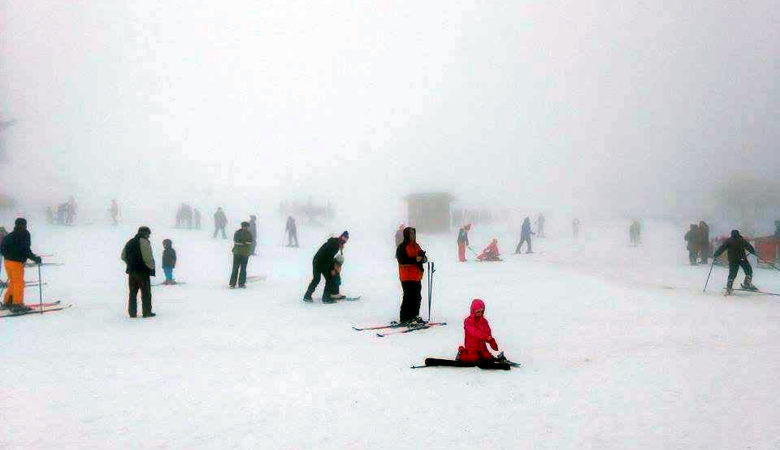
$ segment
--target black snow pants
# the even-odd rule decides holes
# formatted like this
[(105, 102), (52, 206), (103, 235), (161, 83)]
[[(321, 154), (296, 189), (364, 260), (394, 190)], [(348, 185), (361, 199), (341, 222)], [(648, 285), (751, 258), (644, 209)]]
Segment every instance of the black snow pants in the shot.
[(752, 273), (753, 275), (752, 267), (746, 258), (739, 261), (731, 262), (730, 260), (729, 264), (728, 287), (731, 288), (738, 274), (739, 267), (743, 267), (742, 268), (745, 274), (745, 282), (752, 282)]
[(334, 278), (330, 272), (331, 269), (322, 270), (315, 265), (313, 265), (313, 277), (303, 298), (310, 299), (315, 291), (322, 277), (325, 277), (325, 287), (323, 295), (323, 298), (327, 298), (328, 294), (338, 293), (338, 287), (333, 288)]
[(246, 280), (246, 273), (249, 257), (235, 254), (233, 256), (233, 262), (231, 275), (229, 285), (234, 288), (237, 280), (239, 287), (245, 286)]
[(152, 311), (152, 303), (150, 277), (148, 274), (138, 273), (130, 273), (128, 276), (129, 291), (128, 308), (128, 313), (131, 317), (135, 317), (137, 314), (137, 295), (139, 290), (141, 291), (142, 303), (142, 315), (149, 315)]
[(401, 283), (403, 291), (403, 298), (400, 310), (400, 322), (404, 322), (416, 318), (419, 314), (422, 297), (422, 286), (421, 281), (402, 281)]
[(517, 254), (521, 253), (521, 250), (522, 244), (527, 241), (527, 253), (528, 253), (532, 252), (531, 241), (531, 240), (530, 236), (524, 235), (521, 238), (521, 239), (516, 248), (515, 254), (516, 252)]

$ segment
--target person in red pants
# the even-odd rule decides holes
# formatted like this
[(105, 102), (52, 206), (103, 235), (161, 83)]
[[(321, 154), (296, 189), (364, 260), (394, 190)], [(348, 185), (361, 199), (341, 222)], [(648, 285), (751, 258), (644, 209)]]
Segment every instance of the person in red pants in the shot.
[(471, 362), (492, 361), (495, 359), (487, 348), (488, 344), (494, 351), (498, 351), (498, 345), (492, 335), (491, 329), (487, 320), (484, 316), (485, 308), (485, 304), (483, 300), (479, 299), (474, 299), (471, 304), (470, 314), (464, 321), (464, 326), (465, 334), (464, 345), (459, 347), (456, 360), (464, 362)]
[(471, 224), (467, 224), (459, 230), (459, 234), (457, 239), (458, 249), (458, 256), (459, 262), (466, 262), (466, 247), (469, 247), (469, 243), (468, 234), (471, 228)]

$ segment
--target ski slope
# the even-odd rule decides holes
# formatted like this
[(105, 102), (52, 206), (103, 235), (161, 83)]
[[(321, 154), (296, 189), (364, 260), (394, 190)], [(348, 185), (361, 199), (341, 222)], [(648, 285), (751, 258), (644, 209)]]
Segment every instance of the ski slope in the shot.
[[(299, 301), (311, 274), (311, 256), (330, 231), (300, 228), (301, 249), (279, 246), (282, 222), (262, 228), (259, 255), (250, 259), (249, 274), (269, 277), (242, 290), (227, 290), (231, 242), (212, 238), (209, 230), (175, 230), (152, 224), (152, 243), (159, 266), (163, 238), (171, 238), (180, 260), (174, 275), (186, 285), (153, 288), (154, 320), (129, 319), (126, 314), (127, 281), (118, 255), (138, 225), (54, 227), (31, 223), (34, 251), (53, 254), (64, 266), (43, 268), (45, 300), (66, 300), (75, 306), (62, 312), (5, 319), (0, 324), (0, 448), (504, 448), (780, 448), (780, 298), (744, 293), (723, 297), (726, 269), (715, 267), (707, 294), (701, 291), (709, 266), (688, 267), (682, 234), (686, 227), (659, 223), (645, 224), (642, 247), (628, 247), (628, 223), (584, 223), (581, 238), (575, 242), (565, 228), (548, 230), (548, 238), (534, 240), (535, 255), (511, 255), (517, 235), (501, 229), (472, 231), (471, 242), (477, 252), (495, 235), (506, 262), (456, 264), (455, 236), (420, 236), (420, 242), (436, 265), (432, 318), (450, 325), (383, 339), (350, 326), (380, 324), (396, 318), (400, 299), (391, 229), (384, 235), (350, 228), (342, 290), (363, 299), (329, 305)], [(453, 357), (463, 338), (462, 323), (474, 296), (486, 300), (488, 318), (501, 350), (525, 367), (507, 372), (448, 368), (408, 369), (427, 357)], [(760, 288), (780, 293), (780, 272), (757, 269), (754, 281)], [(38, 289), (27, 289), (27, 302), (38, 302)], [(28, 268), (26, 279), (37, 279), (37, 272)], [(421, 314), (427, 316), (427, 292)]]

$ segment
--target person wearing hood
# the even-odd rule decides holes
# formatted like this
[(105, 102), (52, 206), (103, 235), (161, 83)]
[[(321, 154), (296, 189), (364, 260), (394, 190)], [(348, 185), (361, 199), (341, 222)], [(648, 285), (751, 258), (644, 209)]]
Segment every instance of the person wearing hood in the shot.
[(699, 235), (699, 230), (696, 224), (690, 224), (689, 231), (685, 233), (684, 239), (687, 243), (687, 249), (689, 253), (689, 259), (690, 265), (697, 265), (697, 258), (699, 250), (699, 244), (700, 240)]
[(326, 282), (323, 298), (324, 301), (331, 301), (330, 294), (337, 291), (332, 286), (335, 271), (334, 267), (336, 254), (340, 252), (349, 239), (349, 235), (348, 231), (344, 231), (338, 238), (334, 237), (329, 238), (319, 249), (314, 256), (312, 263), (313, 277), (302, 299), (306, 302), (313, 302), (312, 295), (315, 291), (322, 277), (324, 277)]
[(128, 313), (131, 318), (137, 317), (137, 295), (140, 289), (142, 300), (142, 317), (147, 318), (157, 316), (152, 311), (152, 302), (150, 277), (155, 277), (155, 263), (151, 246), (149, 239), (151, 234), (150, 228), (142, 225), (135, 236), (127, 242), (122, 251), (121, 258), (126, 264), (127, 268), (129, 290)]
[(487, 320), (484, 316), (485, 308), (485, 304), (483, 300), (479, 299), (474, 299), (471, 304), (470, 310), (470, 314), (464, 321), (464, 330), (465, 332), (464, 345), (459, 347), (456, 360), (466, 362), (494, 361), (494, 357), (487, 348), (488, 344), (495, 352), (499, 349), (496, 340), (493, 338), (491, 329)]
[(403, 223), (399, 225), (399, 226), (395, 233), (395, 244), (396, 248), (400, 245), (403, 240), (403, 231), (405, 227)]
[(399, 276), (403, 292), (403, 298), (400, 310), (400, 322), (405, 323), (416, 322), (421, 323), (423, 322), (419, 315), (420, 306), (422, 298), (422, 280), (424, 271), (423, 264), (427, 262), (426, 252), (421, 249), (416, 240), (416, 230), (411, 227), (406, 227), (403, 232), (404, 239), (399, 245), (396, 250), (396, 257), (399, 267)]
[(15, 312), (21, 312), (28, 311), (31, 309), (24, 305), (24, 293), (25, 283), (24, 279), (25, 263), (28, 259), (33, 260), (37, 264), (41, 265), (41, 258), (31, 251), (31, 235), (27, 229), (27, 221), (23, 218), (17, 218), (15, 222), (14, 230), (3, 238), (0, 244), (0, 254), (5, 258), (4, 265), (9, 280), (3, 301), (3, 306), (10, 309)]
[(710, 230), (708, 225), (704, 221), (700, 221), (698, 226), (699, 246), (700, 264), (708, 264), (709, 254), (711, 250), (709, 240), (709, 234)]
[(255, 215), (250, 215), (249, 227), (249, 231), (252, 236), (251, 251), (251, 255), (256, 255), (257, 237), (257, 219)]
[(521, 230), (521, 238), (516, 248), (515, 254), (520, 254), (522, 245), (525, 242), (527, 242), (527, 249), (526, 253), (533, 253), (531, 243), (531, 235), (536, 234), (531, 231), (530, 217), (526, 217), (523, 222)]
[(228, 239), (225, 232), (225, 228), (227, 224), (227, 219), (222, 207), (218, 207), (218, 208), (213, 217), (215, 229), (214, 228), (213, 238), (217, 237), (218, 232), (222, 231), (221, 232), (223, 239)]
[(164, 249), (162, 255), (162, 266), (165, 276), (165, 281), (162, 283), (166, 285), (177, 284), (173, 276), (173, 270), (175, 267), (177, 259), (176, 251), (172, 246), (172, 242), (170, 239), (166, 239), (162, 242)]
[(490, 243), (477, 258), (480, 261), (501, 261), (498, 247), (496, 238), (493, 238)]
[(458, 249), (458, 258), (459, 262), (466, 262), (466, 248), (470, 246), (468, 237), (468, 233), (471, 228), (471, 224), (467, 224), (459, 230), (457, 241)]
[(742, 289), (754, 290), (758, 289), (752, 284), (752, 267), (747, 259), (746, 251), (754, 255), (756, 254), (754, 247), (746, 240), (741, 236), (738, 230), (732, 230), (729, 238), (727, 238), (715, 252), (714, 257), (716, 260), (725, 250), (729, 264), (729, 274), (726, 288), (727, 294), (731, 294), (733, 289), (733, 283), (737, 276), (739, 268), (741, 266), (745, 274), (745, 278), (742, 284)]
[(246, 272), (249, 258), (251, 254), (252, 245), (253, 241), (253, 237), (250, 231), (250, 223), (245, 221), (241, 223), (241, 228), (234, 233), (234, 245), (232, 250), (233, 256), (233, 262), (229, 286), (232, 289), (236, 287), (237, 280), (239, 288), (245, 288), (246, 278)]

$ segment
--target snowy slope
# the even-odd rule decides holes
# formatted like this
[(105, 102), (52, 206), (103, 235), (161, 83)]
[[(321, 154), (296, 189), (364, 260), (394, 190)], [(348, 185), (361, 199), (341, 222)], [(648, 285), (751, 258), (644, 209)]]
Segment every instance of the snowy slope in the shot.
[[(371, 238), (354, 230), (347, 250), (343, 291), (364, 296), (361, 301), (331, 305), (301, 303), (300, 299), (310, 276), (311, 256), (328, 232), (302, 229), (302, 249), (280, 247), (281, 224), (271, 227), (249, 269), (250, 274), (268, 274), (268, 279), (241, 291), (226, 288), (231, 257), (229, 241), (211, 239), (208, 231), (173, 230), (153, 226), (152, 242), (159, 263), (163, 238), (172, 238), (180, 260), (175, 276), (187, 285), (154, 288), (154, 320), (126, 318), (126, 280), (118, 254), (136, 225), (113, 228), (97, 225), (76, 228), (32, 227), (35, 251), (54, 254), (65, 266), (44, 268), (44, 297), (75, 303), (71, 310), (0, 321), (0, 447), (5, 448), (401, 448), (775, 448), (780, 446), (780, 376), (780, 298), (742, 293), (723, 298), (726, 269), (715, 268), (708, 293), (701, 292), (708, 267), (687, 267), (680, 228), (660, 223), (645, 224), (643, 247), (628, 247), (627, 224), (585, 224), (580, 242), (563, 233), (535, 241), (536, 255), (511, 255), (515, 236), (505, 230), (474, 230), (471, 241), (476, 250), (498, 235), (506, 262), (455, 264), (454, 236), (420, 236), (422, 245), (436, 262), (433, 319), (449, 321), (448, 326), (405, 335), (379, 338), (369, 332), (354, 332), (350, 325), (382, 323), (396, 318), (400, 294), (390, 235)], [(463, 338), (461, 325), (472, 297), (484, 298), (495, 337), (508, 356), (525, 364), (523, 369), (494, 373), (471, 369), (436, 368), (409, 370), (427, 356), (452, 357)], [(780, 293), (780, 273), (758, 269), (754, 281), (762, 288)], [(37, 302), (37, 291), (27, 290), (28, 301)], [(29, 269), (28, 281), (38, 275)]]

